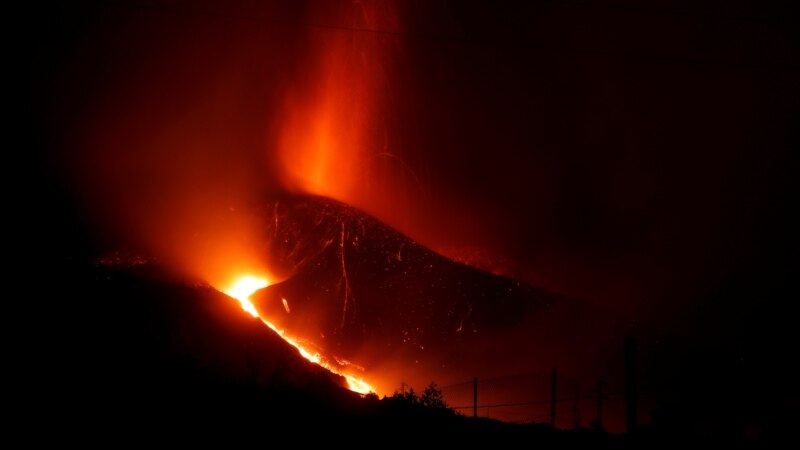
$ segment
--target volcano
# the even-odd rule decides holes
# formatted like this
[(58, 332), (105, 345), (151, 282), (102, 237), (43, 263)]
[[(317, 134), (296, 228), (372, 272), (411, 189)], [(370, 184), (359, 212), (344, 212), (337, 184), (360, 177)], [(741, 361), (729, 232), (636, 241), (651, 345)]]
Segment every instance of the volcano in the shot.
[(354, 207), (326, 198), (311, 196), (292, 196), (263, 206), (259, 212), (264, 228), (265, 255), (284, 280), (256, 292), (250, 297), (261, 316), (329, 359), (345, 366), (355, 366), (380, 393), (391, 393), (404, 381), (420, 387), (434, 380), (440, 383), (453, 383), (469, 379), (539, 371), (558, 365), (582, 372), (608, 354), (607, 345), (618, 336), (619, 320), (610, 314), (557, 294), (462, 264), (439, 255)]
[[(592, 382), (619, 339), (619, 320), (611, 314), (533, 286), (476, 269), (441, 256), (354, 207), (320, 196), (285, 196), (256, 207), (262, 232), (259, 250), (279, 281), (249, 296), (261, 316), (347, 373), (365, 379), (379, 395), (390, 395), (405, 382), (420, 391), (433, 380), (443, 387), (467, 381), (531, 373), (557, 367), (565, 374), (583, 374)], [(46, 328), (60, 339), (43, 342), (38, 353), (49, 357), (30, 363), (41, 369), (33, 382), (42, 388), (35, 397), (63, 406), (48, 411), (57, 418), (79, 403), (95, 411), (147, 410), (149, 422), (169, 423), (175, 415), (200, 420), (227, 420), (226, 427), (237, 428), (240, 421), (309, 419), (312, 410), (323, 423), (332, 411), (364, 411), (360, 396), (347, 390), (346, 380), (308, 361), (257, 319), (241, 310), (237, 302), (201, 280), (176, 274), (151, 257), (114, 254), (87, 264), (74, 260), (54, 261), (45, 268), (51, 282), (40, 285), (38, 296), (49, 299)], [(544, 385), (512, 386), (506, 390), (481, 388), (481, 403), (548, 398), (546, 379)], [(451, 407), (472, 403), (471, 383), (468, 391), (443, 390)], [(516, 416), (494, 411), (492, 418), (530, 422), (531, 412)]]

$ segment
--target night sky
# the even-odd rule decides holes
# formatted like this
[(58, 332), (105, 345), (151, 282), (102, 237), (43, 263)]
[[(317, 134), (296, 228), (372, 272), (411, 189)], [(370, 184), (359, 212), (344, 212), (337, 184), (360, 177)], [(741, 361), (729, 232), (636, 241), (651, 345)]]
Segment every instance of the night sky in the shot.
[[(82, 2), (24, 10), (15, 45), (21, 57), (13, 70), (23, 78), (12, 90), (21, 97), (7, 172), (21, 178), (11, 191), (14, 221), (20, 221), (25, 262), (88, 258), (119, 246), (141, 248), (180, 263), (195, 256), (182, 253), (183, 236), (213, 227), (207, 211), (233, 209), (287, 191), (327, 195), (358, 207), (443, 255), (598, 306), (653, 331), (684, 336), (779, 373), (786, 366), (784, 351), (792, 322), (787, 310), (797, 297), (797, 169), (799, 93), (797, 47), (792, 37), (797, 21), (786, 2), (648, 1), (553, 1), (501, 6), (474, 1), (354, 2)], [(307, 176), (311, 152), (293, 149), (324, 141), (335, 162), (323, 165), (315, 186)]]

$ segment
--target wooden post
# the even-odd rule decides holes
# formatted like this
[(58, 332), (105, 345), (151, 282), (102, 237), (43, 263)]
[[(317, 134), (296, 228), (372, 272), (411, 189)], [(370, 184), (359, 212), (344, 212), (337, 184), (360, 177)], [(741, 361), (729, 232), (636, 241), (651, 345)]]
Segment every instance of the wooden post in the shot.
[(625, 338), (625, 392), (626, 414), (626, 427), (628, 433), (635, 432), (637, 427), (637, 397), (636, 374), (636, 364), (637, 342), (635, 338)]
[(477, 417), (478, 392), (478, 379), (476, 375), (474, 378), (474, 386), (473, 407), (473, 417)]
[(557, 369), (553, 367), (552, 372), (552, 388), (551, 395), (552, 393), (551, 414), (551, 425), (555, 428), (556, 416), (556, 412), (557, 390)]
[(596, 412), (596, 422), (598, 426), (602, 428), (602, 412), (603, 392), (602, 394), (604, 382), (602, 380), (598, 380), (597, 385), (596, 391), (597, 395)]

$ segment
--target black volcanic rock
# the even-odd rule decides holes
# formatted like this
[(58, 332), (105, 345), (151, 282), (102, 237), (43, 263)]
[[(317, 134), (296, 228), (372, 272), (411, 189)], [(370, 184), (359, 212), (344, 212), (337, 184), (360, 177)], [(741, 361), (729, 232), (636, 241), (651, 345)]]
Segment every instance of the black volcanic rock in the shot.
[(612, 326), (585, 306), (540, 289), (455, 262), (430, 250), (355, 208), (329, 199), (305, 196), (289, 198), (266, 207), (263, 214), (271, 264), (288, 274), (284, 281), (261, 290), (251, 297), (262, 315), (291, 334), (300, 337), (331, 359), (343, 359), (364, 367), (372, 379), (385, 380), (384, 390), (401, 380), (439, 380), (467, 378), (472, 375), (537, 370), (570, 357), (581, 358), (580, 353), (593, 353), (601, 343), (589, 337), (592, 329)]

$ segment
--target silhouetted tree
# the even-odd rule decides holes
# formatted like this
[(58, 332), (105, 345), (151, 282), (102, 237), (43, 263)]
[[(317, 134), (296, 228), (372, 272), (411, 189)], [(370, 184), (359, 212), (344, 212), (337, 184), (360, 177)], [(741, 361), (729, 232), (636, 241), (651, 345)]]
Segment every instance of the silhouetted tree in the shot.
[(442, 391), (440, 390), (435, 382), (431, 382), (429, 386), (425, 388), (423, 393), (419, 400), (422, 405), (431, 408), (447, 409), (447, 405), (443, 397)]
[(392, 398), (398, 399), (406, 402), (410, 404), (420, 404), (420, 397), (417, 396), (413, 388), (410, 388), (407, 392), (403, 390), (399, 390), (395, 392)]
[(421, 395), (417, 395), (412, 387), (405, 391), (406, 384), (399, 390), (395, 391), (392, 400), (408, 405), (420, 413), (427, 411), (427, 414), (432, 414), (439, 415), (443, 413), (450, 414), (456, 413), (449, 408), (444, 399), (443, 394), (435, 382), (431, 382), (425, 389)]

